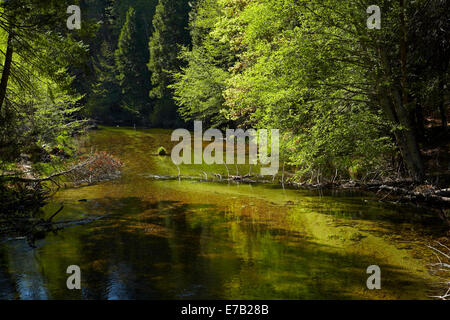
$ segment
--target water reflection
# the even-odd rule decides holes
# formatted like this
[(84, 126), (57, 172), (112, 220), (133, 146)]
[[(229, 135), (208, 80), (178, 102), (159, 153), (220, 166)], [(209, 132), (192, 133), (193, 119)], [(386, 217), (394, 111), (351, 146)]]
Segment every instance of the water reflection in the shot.
[[(155, 162), (148, 158), (149, 151), (167, 138), (167, 132), (132, 132), (115, 130), (106, 134), (99, 131), (95, 144), (124, 157), (128, 168), (121, 180), (98, 185), (62, 191), (46, 210), (53, 213), (55, 204), (63, 201), (66, 205), (59, 219), (78, 219), (87, 215), (97, 215), (105, 218), (83, 225), (77, 225), (37, 241), (37, 249), (31, 249), (23, 240), (0, 242), (0, 299), (306, 299), (364, 299), (368, 298), (403, 299), (427, 298), (431, 278), (426, 272), (424, 251), (419, 250), (434, 226), (434, 217), (423, 215), (411, 220), (411, 211), (400, 212), (364, 200), (364, 196), (353, 197), (322, 194), (322, 198), (313, 193), (290, 190), (281, 191), (269, 186), (240, 186), (183, 182), (157, 182), (140, 177), (137, 173), (156, 170)], [(382, 268), (382, 291), (366, 290), (366, 267), (374, 263)], [(74, 264), (80, 266), (82, 271), (82, 291), (70, 291), (66, 289), (66, 267)], [(153, 145), (144, 145), (147, 136)]]
[[(234, 211), (220, 211), (212, 205), (189, 205), (172, 201), (149, 203), (143, 202), (136, 198), (109, 199), (111, 211), (118, 207), (117, 203), (127, 203), (122, 209), (126, 214), (113, 213), (109, 216), (88, 226), (80, 226), (67, 230), (62, 235), (51, 235), (41, 242), (37, 250), (27, 249), (25, 243), (15, 242), (8, 245), (7, 267), (2, 264), (2, 275), (6, 273), (14, 287), (2, 285), (2, 298), (39, 299), (51, 298), (56, 299), (78, 298), (93, 299), (187, 299), (200, 298), (291, 299), (356, 298), (364, 295), (365, 271), (364, 267), (374, 263), (380, 265), (387, 280), (382, 284), (389, 294), (399, 294), (410, 287), (427, 288), (426, 281), (373, 256), (356, 254), (343, 255), (334, 251), (332, 246), (318, 244), (299, 228), (274, 227), (267, 221), (259, 221), (256, 216), (236, 215)], [(77, 293), (65, 289), (65, 268), (71, 264), (81, 265), (83, 274), (82, 291)], [(418, 292), (409, 292), (408, 296), (414, 295)]]

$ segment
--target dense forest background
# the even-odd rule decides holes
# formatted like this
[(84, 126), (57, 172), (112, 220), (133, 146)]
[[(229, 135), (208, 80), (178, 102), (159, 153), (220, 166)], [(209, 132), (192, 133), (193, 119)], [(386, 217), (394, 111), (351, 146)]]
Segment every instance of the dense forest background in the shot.
[(0, 27), (1, 31), (0, 135), (1, 169), (13, 175), (24, 155), (32, 158), (36, 168), (48, 168), (48, 163), (61, 160), (61, 154), (71, 156), (70, 138), (84, 128), (89, 118), (101, 124), (163, 128), (191, 127), (193, 119), (203, 120), (204, 127), (281, 129), (281, 158), (299, 177), (314, 180), (345, 178), (363, 180), (390, 177), (408, 177), (419, 182), (444, 183), (448, 177), (448, 92), (450, 5), (446, 0), (375, 0), (381, 11), (381, 29), (369, 29), (367, 8), (375, 1), (225, 0), (87, 0), (74, 1), (82, 8), (82, 26), (80, 30), (68, 30), (66, 26), (68, 1), (44, 0), (1, 1)]
[(82, 77), (78, 77), (75, 86), (85, 97), (85, 115), (101, 123), (118, 125), (163, 127), (168, 128), (183, 126), (183, 122), (177, 112), (177, 108), (168, 87), (171, 82), (171, 72), (180, 71), (181, 62), (178, 57), (180, 46), (187, 46), (191, 43), (187, 27), (190, 7), (187, 1), (127, 0), (110, 0), (106, 1), (84, 0), (80, 4), (86, 22), (96, 27), (95, 35), (82, 38), (90, 47), (89, 71)]

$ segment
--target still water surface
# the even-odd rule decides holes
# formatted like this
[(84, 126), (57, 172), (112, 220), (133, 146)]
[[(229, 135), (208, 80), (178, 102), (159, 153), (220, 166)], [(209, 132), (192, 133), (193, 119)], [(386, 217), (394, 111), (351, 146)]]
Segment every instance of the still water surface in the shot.
[[(431, 214), (402, 207), (389, 207), (365, 195), (291, 190), (269, 185), (246, 185), (192, 181), (159, 181), (147, 178), (149, 174), (175, 175), (179, 172), (171, 163), (170, 157), (160, 157), (153, 155), (161, 144), (170, 149), (170, 132), (161, 130), (140, 130), (103, 128), (91, 133), (84, 146), (95, 146), (97, 150), (110, 152), (120, 158), (125, 164), (122, 176), (116, 180), (90, 186), (61, 190), (44, 210), (48, 216), (64, 202), (65, 208), (57, 217), (63, 220), (103, 217), (93, 222), (68, 228), (37, 242), (37, 249), (30, 248), (25, 240), (0, 241), (0, 299), (427, 299), (433, 279), (426, 269), (431, 257), (425, 245), (431, 241), (440, 222)], [(382, 289), (370, 291), (366, 286), (366, 267), (379, 264), (382, 271)], [(66, 287), (68, 265), (79, 265), (82, 271), (82, 290), (69, 291)], [(182, 173), (201, 175), (204, 169), (181, 167)], [(209, 172), (217, 172), (219, 168), (209, 168)]]

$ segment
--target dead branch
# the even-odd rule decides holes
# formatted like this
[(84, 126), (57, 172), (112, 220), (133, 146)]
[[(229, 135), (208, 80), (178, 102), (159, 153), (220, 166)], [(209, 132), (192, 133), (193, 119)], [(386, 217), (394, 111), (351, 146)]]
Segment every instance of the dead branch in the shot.
[(431, 249), (437, 260), (437, 263), (430, 264), (430, 271), (435, 274), (444, 281), (439, 283), (446, 286), (445, 290), (446, 290), (444, 294), (440, 295), (430, 296), (433, 298), (444, 300), (450, 300), (450, 279), (448, 273), (450, 270), (450, 248), (443, 244), (439, 242), (436, 243), (440, 246), (438, 247), (427, 245), (427, 247)]
[(91, 164), (91, 163), (95, 160), (91, 159), (87, 161), (77, 165), (73, 167), (68, 170), (56, 173), (44, 178), (26, 178), (14, 176), (10, 176), (6, 178), (7, 180), (19, 182), (32, 183), (39, 183), (47, 181), (51, 181), (54, 182), (54, 179), (61, 176), (69, 174), (87, 165)]

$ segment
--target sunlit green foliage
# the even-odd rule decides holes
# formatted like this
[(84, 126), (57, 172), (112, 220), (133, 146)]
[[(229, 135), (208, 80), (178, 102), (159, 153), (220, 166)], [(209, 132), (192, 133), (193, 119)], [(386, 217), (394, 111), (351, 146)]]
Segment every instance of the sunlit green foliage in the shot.
[(219, 125), (226, 121), (223, 108), (224, 101), (223, 92), (226, 87), (226, 82), (229, 77), (229, 73), (213, 64), (210, 60), (207, 53), (203, 50), (197, 48), (191, 51), (185, 50), (179, 56), (189, 62), (189, 66), (183, 69), (182, 73), (175, 74), (176, 83), (172, 86), (175, 90), (175, 98), (180, 107), (179, 111), (182, 117), (186, 120), (203, 120), (206, 124)]
[[(0, 108), (0, 158), (2, 165), (6, 165), (10, 162), (15, 162), (22, 153), (27, 154), (36, 162), (43, 161), (52, 161), (51, 153), (61, 150), (66, 153), (70, 153), (69, 138), (76, 130), (80, 129), (82, 122), (76, 116), (81, 107), (79, 102), (82, 97), (74, 91), (71, 85), (74, 79), (68, 72), (69, 66), (80, 64), (86, 56), (86, 47), (81, 43), (74, 41), (70, 35), (63, 35), (55, 24), (54, 18), (62, 18), (67, 8), (64, 4), (51, 1), (38, 2), (31, 1), (22, 7), (18, 2), (1, 5), (3, 14), (0, 19), (2, 44), (2, 64), (5, 60), (5, 53), (9, 48), (13, 53), (9, 79), (4, 81), (7, 89), (5, 99)], [(3, 77), (5, 76), (8, 66), (3, 65)]]
[[(427, 63), (417, 33), (429, 22), (424, 18), (436, 9), (424, 1), (409, 3), (382, 1), (378, 3), (383, 13), (381, 30), (367, 29), (367, 8), (372, 4), (367, 1), (339, 1), (249, 0), (204, 0), (198, 2), (191, 17), (191, 34), (194, 41), (193, 49), (184, 49), (181, 56), (189, 66), (176, 76), (177, 82), (173, 85), (182, 116), (186, 119), (202, 119), (224, 127), (229, 120), (238, 126), (282, 129), (282, 154), (285, 161), (296, 167), (298, 174), (305, 176), (335, 176), (361, 178), (383, 175), (394, 169), (391, 165), (399, 151), (406, 173), (418, 180), (424, 179), (424, 168), (420, 154), (417, 131), (424, 121), (418, 117), (423, 105), (419, 98), (431, 102), (432, 91), (422, 89), (424, 82), (417, 79), (431, 78), (442, 86), (434, 94), (445, 95), (442, 84), (446, 71), (427, 73), (417, 65)], [(438, 27), (446, 25), (441, 15), (433, 14), (441, 22), (430, 25), (435, 31), (429, 41), (437, 58), (447, 60), (449, 50)], [(414, 17), (421, 28), (405, 21)], [(442, 115), (442, 98), (436, 98), (439, 102)], [(419, 17), (414, 13), (420, 11), (425, 15)]]

